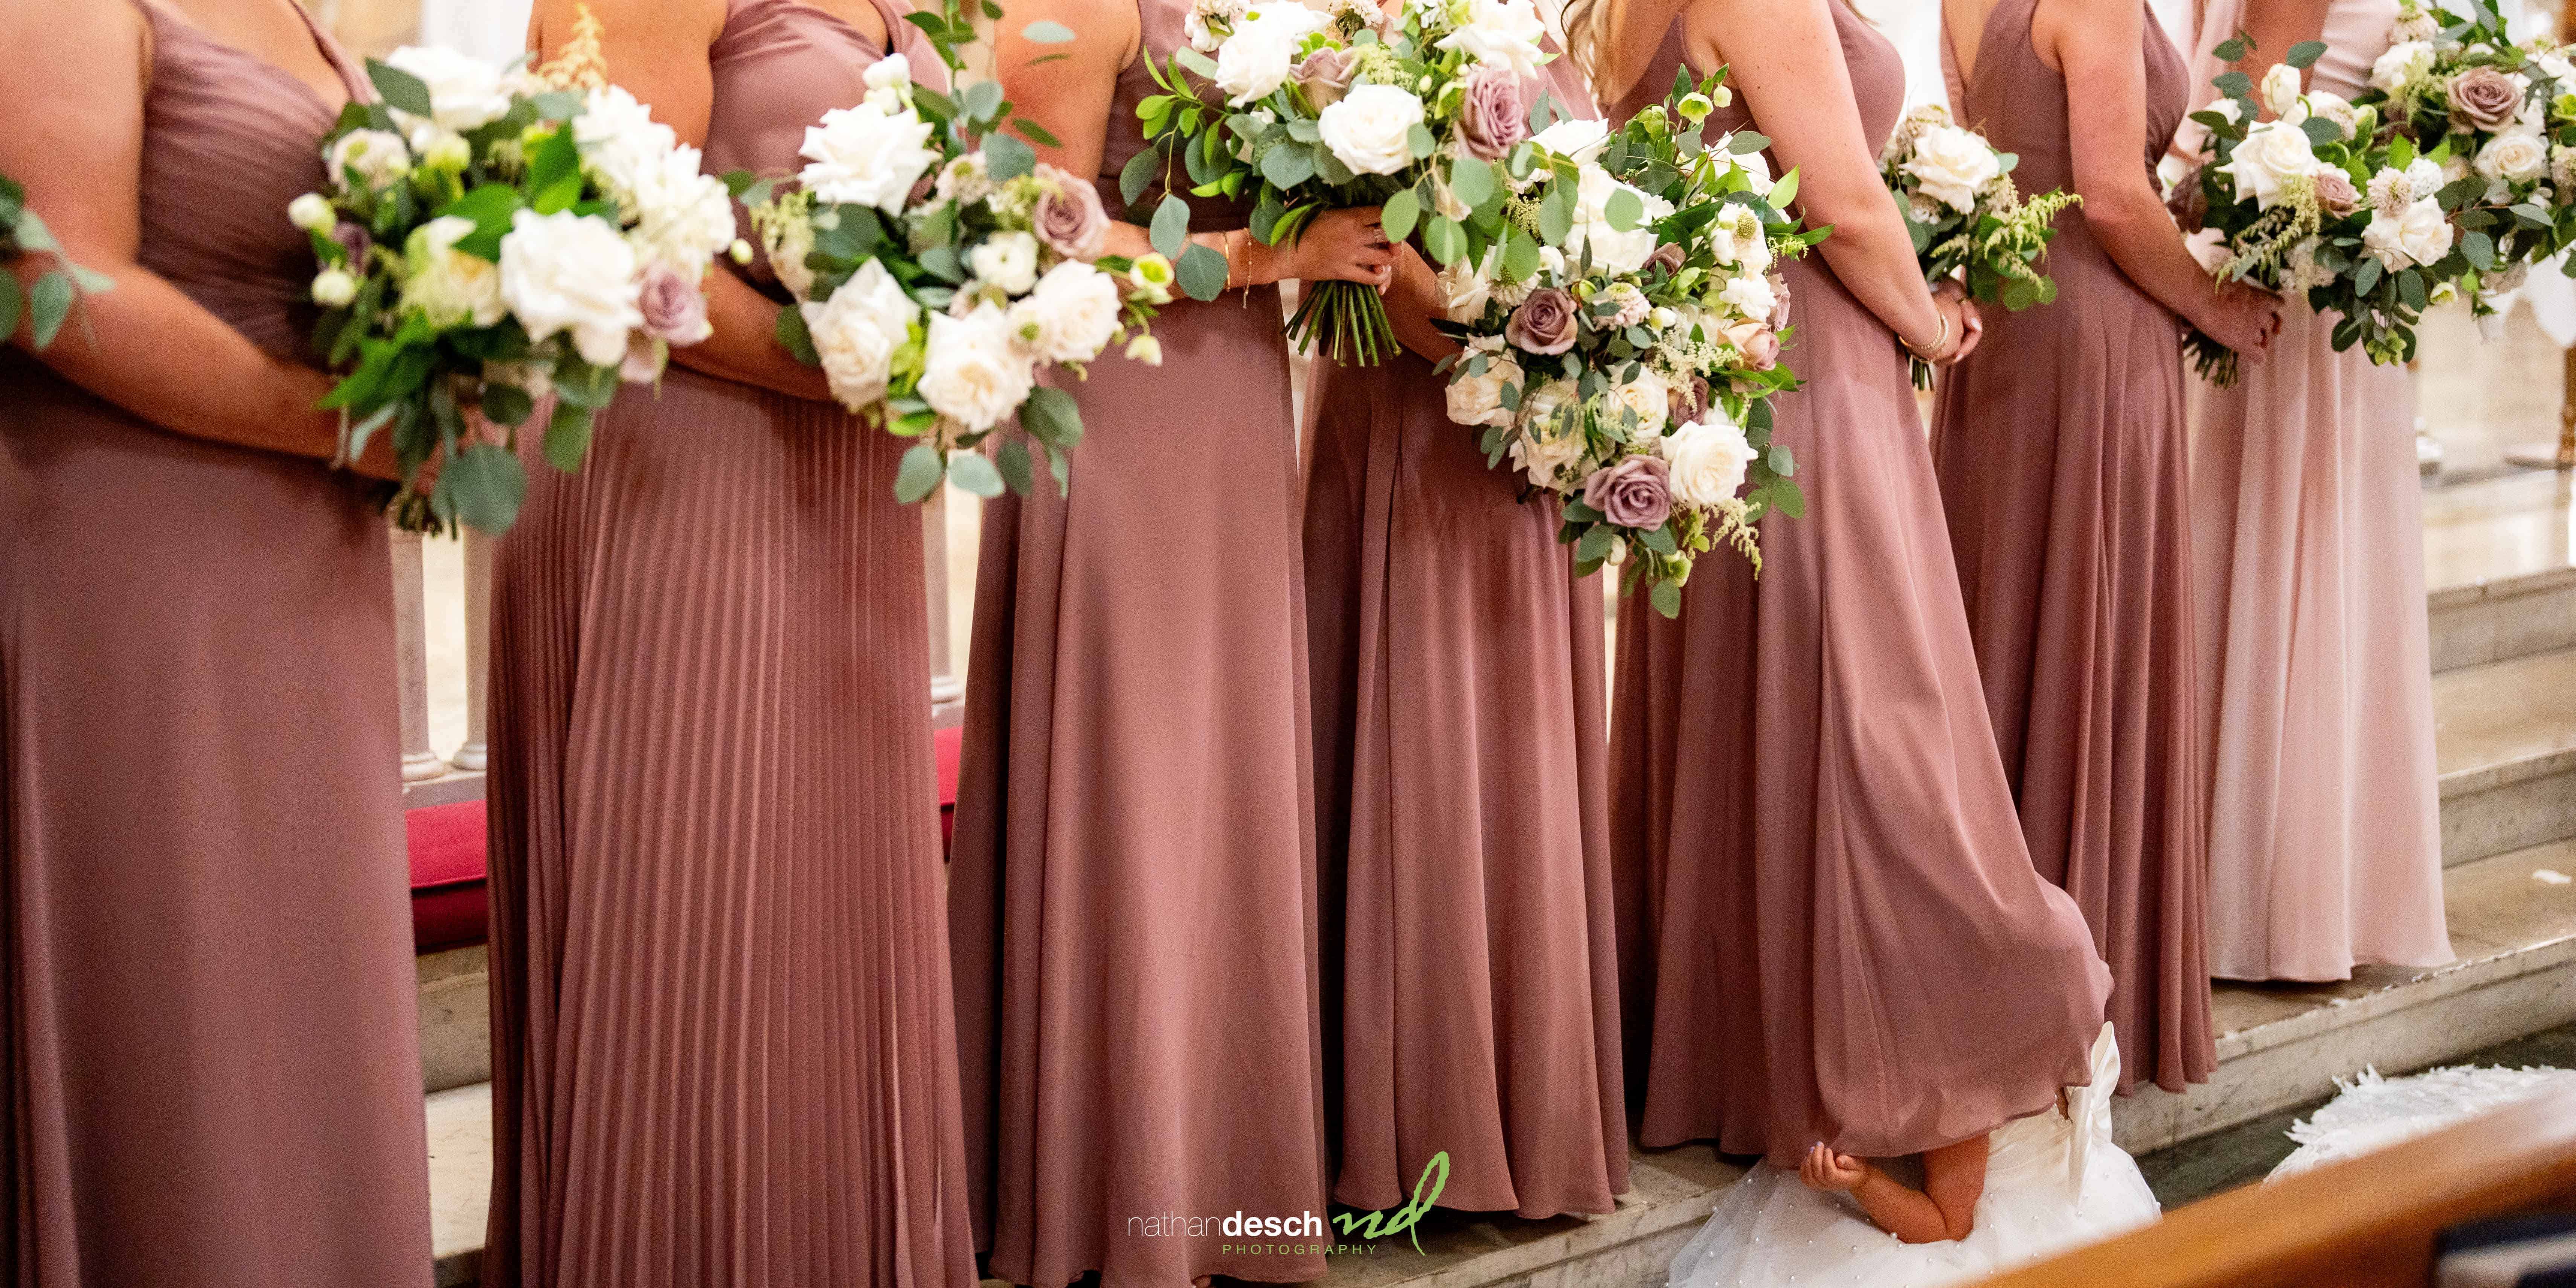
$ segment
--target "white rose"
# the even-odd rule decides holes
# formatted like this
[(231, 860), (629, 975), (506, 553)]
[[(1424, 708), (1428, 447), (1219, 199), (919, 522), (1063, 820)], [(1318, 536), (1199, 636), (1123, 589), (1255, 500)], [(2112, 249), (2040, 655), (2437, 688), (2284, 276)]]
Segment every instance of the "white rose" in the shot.
[(799, 306), (834, 398), (853, 413), (872, 407), (886, 395), (893, 352), (903, 344), (920, 311), (878, 260), (866, 261), (827, 301)]
[(1978, 191), (2001, 171), (1994, 149), (1981, 137), (1954, 126), (1929, 126), (1918, 136), (1912, 157), (1899, 168), (1916, 178), (1920, 189), (1962, 214), (1974, 210)]
[(1609, 131), (1606, 123), (1597, 119), (1568, 118), (1556, 122), (1533, 136), (1530, 141), (1546, 151), (1579, 163), (1589, 163), (1605, 147)]
[(761, 221), (756, 225), (768, 263), (779, 283), (801, 301), (810, 294), (814, 281), (813, 272), (805, 263), (813, 248), (813, 228), (806, 218), (785, 218)]
[(2233, 252), (2228, 246), (2223, 232), (2216, 228), (2204, 228), (2185, 237), (2186, 248), (2204, 271), (2214, 276), (2218, 275), (2233, 258)]
[(1034, 235), (1026, 231), (1008, 230), (995, 233), (969, 251), (967, 266), (979, 282), (1013, 296), (1027, 294), (1037, 281), (1038, 244)]
[(1086, 362), (1098, 355), (1122, 326), (1122, 302), (1116, 282), (1107, 274), (1088, 264), (1068, 260), (1048, 271), (1026, 298), (1015, 303), (1008, 312), (1014, 335), (1038, 360), (1050, 362)]
[(1035, 386), (1032, 360), (1014, 346), (1011, 322), (1003, 311), (986, 303), (962, 318), (939, 314), (931, 316), (925, 364), (917, 390), (935, 411), (971, 432), (982, 433), (1016, 412)]
[(415, 128), (411, 146), (422, 165), (431, 170), (452, 174), (461, 174), (472, 162), (472, 148), (461, 134), (433, 126)]
[(674, 130), (652, 118), (650, 109), (622, 87), (608, 86), (587, 92), (583, 111), (571, 123), (585, 170), (620, 207), (624, 217), (636, 217), (636, 191), (648, 181), (644, 177), (680, 145)]
[(2277, 117), (2288, 118), (2301, 99), (2301, 78), (2299, 70), (2285, 63), (2273, 65), (2264, 75), (2259, 85), (2259, 97), (2264, 106)]
[(1508, 356), (1498, 353), (1487, 353), (1483, 374), (1469, 374), (1472, 357), (1461, 361), (1445, 393), (1447, 415), (1455, 424), (1494, 427), (1510, 425), (1515, 413), (1501, 402), (1504, 387), (1523, 383), (1523, 370)]
[(1267, 97), (1282, 85), (1292, 72), (1302, 40), (1323, 25), (1323, 16), (1291, 0), (1275, 0), (1269, 5), (1247, 12), (1218, 49), (1214, 82), (1236, 106)]
[(354, 130), (336, 140), (325, 155), (331, 181), (344, 186), (349, 172), (354, 170), (370, 190), (383, 188), (402, 179), (412, 169), (412, 158), (406, 143), (399, 135), (380, 130)]
[(636, 186), (630, 196), (637, 223), (629, 234), (645, 264), (664, 264), (692, 278), (700, 274), (735, 241), (736, 226), (732, 201), (722, 181), (702, 172), (702, 156), (694, 146), (678, 145), (636, 174)]
[(1323, 109), (1316, 122), (1322, 141), (1342, 164), (1359, 174), (1394, 174), (1406, 168), (1414, 160), (1409, 139), (1411, 128), (1425, 121), (1423, 102), (1408, 90), (1375, 83), (1356, 85), (1340, 100)]
[[(385, 57), (385, 64), (419, 79), (429, 90), (432, 123), (449, 131), (471, 131), (507, 115), (512, 102), (499, 67), (440, 46), (406, 46)], [(421, 118), (396, 110), (395, 119), (407, 125)]]
[(2229, 162), (2216, 170), (2233, 178), (2235, 199), (2241, 201), (2251, 197), (2263, 211), (2277, 203), (2285, 179), (2312, 174), (2318, 166), (2310, 140), (2300, 126), (2276, 121), (2254, 125), (2236, 146)]
[(1202, 53), (1215, 53), (1222, 42), (1211, 26), (1212, 21), (1230, 26), (1243, 15), (1246, 0), (1197, 0), (1184, 19), (1184, 35), (1192, 47)]
[(2304, 98), (2311, 115), (2333, 122), (2347, 139), (2353, 134), (2358, 118), (2356, 110), (2348, 100), (2330, 91), (2311, 90)]
[(638, 267), (633, 249), (616, 229), (603, 220), (564, 211), (544, 216), (523, 208), (513, 216), (512, 231), (501, 240), (499, 272), (502, 297), (534, 343), (568, 332), (583, 361), (601, 367), (617, 367), (627, 354), (629, 334), (640, 326)]
[(2548, 162), (2547, 146), (2541, 139), (2521, 133), (2508, 133), (2493, 138), (2477, 153), (2474, 163), (2475, 172), (2493, 182), (2522, 183), (2535, 181), (2546, 171)]
[[(1600, 167), (1587, 165), (1579, 173), (1574, 216), (1567, 244), (1569, 249), (1588, 249), (1593, 267), (1614, 275), (1638, 272), (1652, 255), (1658, 243), (1652, 224), (1672, 212), (1672, 207), (1663, 199), (1620, 182)], [(1622, 191), (1636, 195), (1644, 211), (1636, 227), (1626, 230), (1617, 229), (1607, 216), (1610, 200)]]
[(934, 127), (911, 110), (889, 113), (873, 102), (826, 112), (818, 126), (808, 127), (799, 153), (809, 161), (800, 173), (800, 183), (820, 203), (869, 205), (890, 214), (899, 214), (915, 183), (941, 156), (929, 143)]
[(1448, 35), (1435, 42), (1436, 48), (1462, 50), (1478, 62), (1506, 68), (1523, 77), (1534, 76), (1548, 59), (1541, 43), (1546, 36), (1545, 23), (1530, 0), (1470, 0), (1467, 17)]
[(2394, 217), (2384, 212), (2375, 214), (2363, 236), (2365, 251), (2378, 259), (2388, 271), (2397, 271), (2412, 266), (2433, 264), (2448, 254), (2453, 242), (2454, 232), (2438, 201), (2428, 198), (2416, 202)]
[(1635, 414), (1641, 432), (1661, 431), (1669, 416), (1671, 386), (1660, 374), (1649, 368), (1641, 367), (1635, 379), (1612, 387), (1609, 392), (1612, 409), (1623, 408)]
[(1773, 260), (1760, 216), (1742, 204), (1731, 204), (1722, 207), (1719, 215), (1709, 226), (1709, 236), (1718, 263), (1727, 266), (1742, 265), (1746, 270), (1757, 273), (1766, 270)]
[(2535, 68), (2544, 76), (2556, 82), (2560, 93), (2576, 92), (2576, 66), (2561, 51), (2537, 54), (2532, 61)]
[(2408, 40), (2394, 44), (2375, 60), (2370, 73), (2370, 85), (2391, 95), (2402, 89), (2408, 82), (2429, 72), (2435, 63), (2435, 53), (2431, 43), (2423, 40)]
[(1447, 320), (1459, 323), (1472, 323), (1483, 317), (1491, 300), (1499, 254), (1498, 248), (1489, 251), (1480, 264), (1463, 258), (1438, 270), (1436, 280), (1441, 292), (1441, 304)]
[(1670, 486), (1673, 497), (1685, 505), (1706, 508), (1731, 500), (1745, 482), (1747, 469), (1756, 457), (1740, 428), (1713, 406), (1702, 420), (1678, 426), (1659, 440), (1660, 453), (1670, 466)]
[(508, 311), (501, 289), (501, 272), (492, 262), (454, 249), (455, 243), (475, 230), (476, 224), (471, 219), (449, 216), (431, 220), (413, 231), (405, 245), (401, 299), (404, 306), (421, 312), (433, 325), (444, 328), (466, 325), (485, 328), (499, 323)]
[(1513, 437), (1508, 449), (1509, 458), (1533, 485), (1552, 490), (1564, 490), (1579, 480), (1572, 477), (1586, 451), (1586, 440), (1571, 419), (1558, 415), (1578, 398), (1574, 382), (1560, 379), (1524, 392), (1520, 432)]
[(1757, 273), (1737, 277), (1724, 287), (1718, 298), (1742, 318), (1756, 320), (1767, 319), (1776, 307), (1777, 296), (1767, 277)]
[(911, 81), (908, 57), (901, 53), (892, 53), (869, 65), (862, 73), (863, 82), (870, 90), (907, 87)]
[(291, 223), (301, 230), (328, 235), (337, 227), (337, 214), (326, 199), (315, 193), (305, 193), (289, 204), (287, 214)]
[(2240, 102), (2233, 98), (2220, 98), (2214, 100), (2203, 109), (2220, 115), (2230, 124), (2241, 124), (2243, 117), (2243, 110)]

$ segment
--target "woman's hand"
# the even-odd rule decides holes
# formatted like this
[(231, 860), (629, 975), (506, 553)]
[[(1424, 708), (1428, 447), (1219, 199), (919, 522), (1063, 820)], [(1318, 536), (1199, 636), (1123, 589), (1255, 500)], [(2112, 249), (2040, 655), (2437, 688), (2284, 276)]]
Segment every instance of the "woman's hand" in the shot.
[(1944, 358), (1936, 360), (1936, 365), (1949, 366), (1964, 360), (1973, 353), (1981, 341), (1983, 330), (1981, 308), (1954, 278), (1943, 282), (1935, 291), (1935, 304), (1950, 316), (1953, 341), (1950, 353)]
[(1280, 253), (1278, 277), (1309, 281), (1346, 280), (1384, 289), (1391, 281), (1395, 252), (1382, 230), (1379, 207), (1331, 210), (1311, 220), (1290, 247), (1273, 248)]
[(2267, 355), (2270, 342), (2281, 328), (2280, 300), (2268, 292), (2240, 283), (2227, 283), (2219, 288), (2214, 302), (2195, 322), (2205, 334), (2236, 352), (2244, 362), (2261, 362)]
[(1846, 1192), (1855, 1190), (1868, 1178), (1870, 1166), (1865, 1160), (1838, 1153), (1819, 1143), (1814, 1145), (1800, 1165), (1800, 1178), (1809, 1188), (1823, 1192)]

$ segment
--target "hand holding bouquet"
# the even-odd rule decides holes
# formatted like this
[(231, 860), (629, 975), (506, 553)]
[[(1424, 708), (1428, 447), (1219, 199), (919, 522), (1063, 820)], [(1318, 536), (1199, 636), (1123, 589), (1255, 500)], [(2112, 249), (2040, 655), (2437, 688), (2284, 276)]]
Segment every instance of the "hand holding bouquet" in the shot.
[(316, 339), (332, 364), (350, 370), (324, 402), (352, 418), (343, 456), (354, 459), (375, 431), (390, 431), (404, 481), (390, 510), (398, 527), (438, 532), (460, 521), (496, 534), (513, 523), (527, 483), (514, 444), (519, 427), (542, 423), (546, 458), (558, 469), (577, 470), (587, 450), (593, 417), (627, 383), (656, 381), (672, 346), (693, 344), (710, 334), (701, 284), (713, 258), (736, 240), (725, 188), (700, 172), (700, 156), (623, 89), (599, 83), (595, 25), (585, 12), (580, 36), (557, 63), (535, 75), (505, 71), (438, 48), (408, 48), (368, 67), (382, 101), (350, 104), (321, 145), (332, 185), (292, 202), (287, 217), (307, 231), (321, 266), (310, 291), (325, 311)]
[(1444, 364), (1450, 419), (1483, 428), (1489, 464), (1508, 458), (1532, 490), (1561, 498), (1563, 539), (1575, 545), (1580, 574), (1622, 560), (1628, 589), (1646, 584), (1656, 610), (1674, 616), (1696, 556), (1723, 541), (1760, 567), (1756, 522), (1768, 511), (1804, 512), (1789, 451), (1771, 443), (1768, 396), (1798, 383), (1780, 362), (1789, 300), (1776, 270), (1777, 255), (1802, 253), (1824, 234), (1805, 234), (1781, 211), (1795, 194), (1795, 174), (1774, 182), (1752, 133), (1703, 141), (1699, 122), (1727, 95), (1719, 74), (1695, 86), (1684, 73), (1667, 105), (1646, 108), (1614, 135), (1597, 121), (1559, 122), (1536, 136), (1538, 182), (1510, 206), (1510, 233), (1497, 250), (1442, 271), (1452, 332), (1467, 350)]
[[(1227, 279), (1222, 256), (1186, 245), (1189, 205), (1171, 189), (1175, 154), (1194, 195), (1253, 200), (1250, 232), (1269, 245), (1292, 241), (1324, 210), (1382, 206), (1382, 228), (1393, 241), (1414, 237), (1438, 266), (1478, 261), (1512, 238), (1505, 206), (1533, 176), (1534, 156), (1524, 145), (1535, 106), (1524, 102), (1524, 83), (1547, 61), (1544, 24), (1530, 0), (1411, 0), (1391, 20), (1365, 0), (1339, 0), (1328, 14), (1289, 0), (1197, 0), (1186, 22), (1190, 43), (1152, 73), (1166, 91), (1138, 105), (1147, 138), (1157, 144), (1132, 160), (1121, 176), (1122, 195), (1133, 206), (1160, 178), (1167, 190), (1150, 223), (1157, 249), (1177, 259), (1179, 282), (1196, 299), (1212, 299)], [(1356, 281), (1313, 282), (1288, 328), (1292, 343), (1371, 365), (1394, 353), (1396, 343), (1377, 291)], [(1528, 264), (1538, 249), (1525, 230), (1511, 253)]]
[[(2017, 311), (2055, 299), (2055, 285), (2038, 267), (2055, 232), (2053, 218), (2080, 198), (2059, 190), (2024, 199), (2010, 176), (2019, 158), (1996, 150), (1981, 134), (1955, 125), (1945, 107), (1933, 103), (1915, 109), (1896, 130), (1881, 154), (1882, 172), (1904, 218), (1926, 280), (1937, 285), (1962, 273), (1969, 296)], [(1909, 364), (1916, 387), (1929, 388), (1932, 370), (1928, 363), (1914, 357)]]
[[(1090, 181), (1037, 162), (1032, 148), (1003, 127), (1052, 146), (1042, 126), (1014, 116), (995, 81), (968, 83), (952, 97), (913, 83), (906, 56), (894, 54), (868, 67), (866, 101), (830, 112), (805, 134), (805, 165), (790, 192), (743, 174), (727, 180), (746, 200), (777, 279), (799, 302), (779, 315), (779, 340), (802, 361), (822, 366), (836, 400), (871, 424), (916, 442), (902, 458), (894, 491), (905, 504), (924, 499), (947, 479), (982, 497), (1030, 490), (1035, 464), (1026, 442), (1010, 436), (989, 457), (974, 450), (1013, 417), (1043, 449), (1058, 487), (1068, 478), (1066, 453), (1083, 434), (1078, 408), (1068, 393), (1036, 384), (1043, 364), (1080, 368), (1122, 337), (1129, 357), (1159, 362), (1159, 347), (1147, 330), (1155, 305), (1169, 301), (1174, 268), (1159, 256), (1140, 262), (1098, 255), (1108, 218)], [(963, 69), (956, 49), (973, 31), (953, 0), (945, 14), (913, 14), (953, 72)]]

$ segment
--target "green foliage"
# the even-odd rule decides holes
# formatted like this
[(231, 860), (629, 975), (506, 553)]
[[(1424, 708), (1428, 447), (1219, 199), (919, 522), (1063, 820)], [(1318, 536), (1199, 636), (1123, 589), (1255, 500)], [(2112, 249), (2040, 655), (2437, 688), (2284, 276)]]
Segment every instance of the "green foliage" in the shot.
[[(22, 185), (0, 174), (0, 342), (13, 335), (25, 324), (34, 350), (43, 351), (53, 344), (66, 324), (75, 316), (84, 297), (112, 289), (113, 279), (70, 261), (43, 219), (27, 203)], [(21, 258), (44, 255), (51, 264), (23, 286), (12, 266)]]

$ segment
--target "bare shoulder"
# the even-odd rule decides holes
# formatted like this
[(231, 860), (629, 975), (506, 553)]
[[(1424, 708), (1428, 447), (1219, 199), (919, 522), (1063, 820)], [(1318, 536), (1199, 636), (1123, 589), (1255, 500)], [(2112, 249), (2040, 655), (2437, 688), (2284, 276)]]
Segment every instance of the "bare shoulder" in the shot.
[(2061, 67), (2068, 62), (2082, 62), (2084, 54), (2093, 50), (2116, 48), (2135, 50), (2143, 28), (2143, 7), (2129, 0), (2038, 0), (2032, 16), (2032, 41), (2043, 53), (2054, 52)]
[(0, 50), (8, 51), (10, 92), (0, 95), (0, 121), (12, 121), (16, 128), (0, 131), (30, 140), (77, 131), (79, 114), (113, 108), (122, 101), (138, 107), (148, 47), (144, 16), (133, 0), (0, 0)]
[[(1142, 42), (1141, 20), (1136, 0), (1004, 0), (1002, 16), (993, 23), (997, 59), (1057, 58), (1092, 68), (1122, 68), (1134, 58)], [(1071, 43), (1030, 41), (1026, 35), (1030, 26), (1049, 21), (1073, 32)]]
[(1840, 47), (1831, 6), (1844, 0), (1686, 0), (1681, 12), (1687, 38), (1694, 55), (1731, 64), (1774, 51), (1796, 55), (1809, 54), (1824, 46)]

